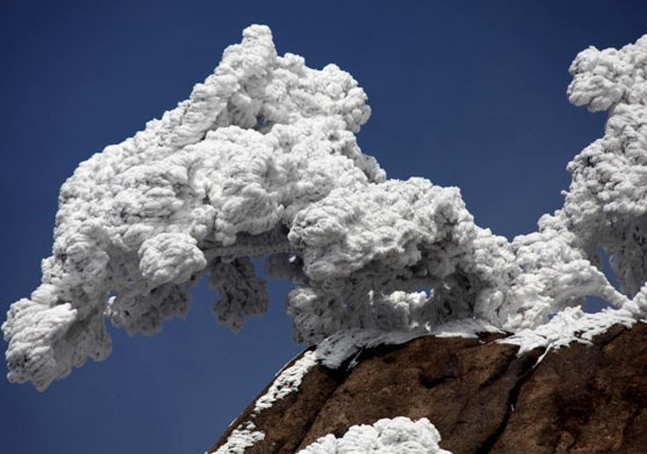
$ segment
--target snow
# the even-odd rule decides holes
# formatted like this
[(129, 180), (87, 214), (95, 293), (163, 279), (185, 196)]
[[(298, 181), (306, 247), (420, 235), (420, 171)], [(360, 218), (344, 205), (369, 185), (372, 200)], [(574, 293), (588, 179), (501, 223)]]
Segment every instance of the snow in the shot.
[[(288, 237), (302, 257), (304, 274), (309, 278), (309, 285), (301, 285), (289, 295), (287, 311), (293, 317), (299, 339), (313, 344), (340, 330), (356, 328), (390, 331), (415, 329), (420, 326), (440, 324), (448, 319), (466, 318), (477, 313), (487, 320), (493, 317), (496, 306), (504, 301), (501, 291), (509, 275), (516, 273), (511, 248), (504, 239), (476, 226), (461, 197), (458, 188), (441, 188), (422, 178), (412, 178), (406, 181), (390, 180), (380, 184), (368, 184), (360, 194), (344, 188), (334, 190), (325, 198), (308, 206), (296, 218)], [(430, 287), (431, 294), (414, 291), (419, 287)]]
[(618, 50), (589, 48), (578, 55), (569, 69), (574, 78), (568, 89), (570, 101), (577, 105), (587, 105), (591, 111), (608, 110), (608, 116), (604, 136), (588, 146), (569, 164), (568, 169), (573, 175), (572, 184), (567, 194), (562, 215), (570, 222), (569, 229), (579, 237), (579, 248), (585, 251), (590, 258), (600, 246), (611, 256), (611, 266), (620, 284), (620, 290), (631, 299), (644, 284), (647, 271), (647, 43), (646, 34), (634, 44), (630, 44)]
[(399, 453), (404, 454), (450, 454), (452, 453), (439, 447), (440, 435), (435, 427), (425, 417), (415, 422), (405, 417), (398, 417), (391, 419), (382, 419), (371, 425), (353, 425), (340, 439), (331, 434), (321, 438), (298, 452), (298, 454), (327, 454), (360, 453), (389, 454)]
[[(337, 369), (349, 359), (357, 356), (365, 349), (369, 349), (381, 345), (400, 345), (422, 336), (432, 335), (438, 337), (452, 337), (475, 338), (481, 333), (488, 332), (502, 332), (494, 326), (480, 320), (468, 319), (461, 319), (447, 322), (437, 326), (409, 331), (390, 331), (359, 329), (342, 330), (328, 337), (318, 344), (314, 352), (317, 359), (322, 365), (332, 369)], [(354, 360), (347, 366), (352, 367), (355, 365)]]
[(234, 429), (226, 441), (218, 450), (214, 451), (214, 454), (243, 454), (247, 448), (252, 446), (256, 443), (263, 440), (265, 436), (263, 432), (257, 431), (255, 425), (249, 422), (242, 427)]
[(605, 332), (612, 326), (618, 324), (630, 327), (637, 321), (628, 311), (621, 309), (605, 309), (597, 313), (584, 313), (578, 306), (564, 309), (558, 313), (547, 323), (532, 329), (526, 329), (498, 341), (500, 342), (519, 346), (518, 356), (537, 348), (545, 348), (544, 357), (550, 350), (568, 346), (571, 342), (590, 343), (594, 337)]
[(303, 378), (310, 369), (317, 364), (316, 354), (312, 351), (308, 351), (290, 367), (282, 371), (275, 379), (266, 393), (256, 400), (253, 413), (258, 413), (261, 411), (272, 407), (273, 403), (298, 390)]
[[(254, 419), (265, 410), (270, 409), (275, 402), (298, 390), (304, 377), (310, 369), (318, 363), (315, 352), (309, 351), (304, 353), (301, 357), (288, 367), (286, 367), (277, 375), (266, 393), (257, 399), (249, 417), (250, 419)], [(240, 425), (234, 429), (225, 442), (214, 454), (239, 454), (244, 452), (246, 448), (252, 446), (265, 438), (265, 434), (256, 428), (255, 424), (251, 421), (244, 421)]]
[[(248, 316), (265, 313), (269, 297), (264, 280), (257, 276), (252, 258), (263, 259), (268, 276), (291, 280), (295, 287), (288, 295), (287, 311), (294, 321), (295, 340), (318, 347), (259, 404), (264, 407), (297, 387), (302, 373), (317, 360), (334, 367), (363, 349), (381, 343), (399, 343), (420, 335), (474, 336), (478, 330), (515, 333), (509, 340), (523, 352), (536, 346), (556, 348), (574, 341), (584, 342), (617, 322), (629, 326), (647, 315), (647, 36), (618, 50), (589, 48), (578, 55), (569, 70), (574, 78), (567, 91), (571, 103), (609, 112), (604, 136), (587, 147), (567, 166), (573, 177), (562, 208), (539, 219), (538, 231), (509, 240), (475, 224), (457, 187), (442, 188), (423, 178), (390, 180), (372, 157), (362, 153), (354, 136), (371, 115), (366, 96), (352, 76), (331, 64), (318, 71), (307, 67), (303, 58), (293, 54), (277, 55), (269, 27), (254, 25), (244, 30), (242, 43), (228, 47), (213, 74), (194, 87), (188, 99), (121, 144), (111, 145), (81, 164), (61, 188), (52, 255), (42, 262), (42, 283), (30, 296), (13, 304), (2, 327), (8, 346), (6, 355), (11, 382), (31, 381), (41, 390), (90, 359), (106, 359), (112, 346), (105, 327), (106, 319), (130, 332), (156, 333), (165, 319), (184, 315), (189, 308), (191, 287), (205, 274), (220, 297), (212, 307), (219, 322), (234, 330), (240, 329)], [(588, 316), (580, 310), (587, 296), (599, 296), (616, 308)], [(600, 251), (608, 254), (619, 288), (602, 272)]]
[[(226, 48), (221, 63), (204, 82), (195, 86), (189, 98), (157, 120), (148, 122), (145, 130), (119, 144), (110, 146), (81, 164), (61, 188), (52, 256), (44, 260), (42, 284), (29, 298), (16, 303), (3, 327), (8, 346), (9, 381), (32, 381), (40, 390), (85, 362), (86, 358), (103, 359), (109, 355), (111, 346), (104, 319), (129, 331), (151, 334), (160, 330), (163, 319), (184, 315), (189, 307), (191, 287), (205, 271), (223, 299), (213, 305), (218, 320), (233, 329), (240, 329), (246, 316), (265, 313), (268, 297), (263, 281), (256, 276), (249, 256), (284, 253), (293, 249), (285, 236), (296, 214), (305, 206), (326, 196), (335, 187), (356, 187), (386, 178), (374, 159), (361, 154), (354, 135), (371, 114), (364, 93), (352, 77), (332, 64), (319, 71), (306, 67), (303, 58), (290, 54), (277, 57), (269, 27), (254, 25), (243, 31), (243, 43)], [(58, 315), (47, 323), (41, 322), (52, 310)], [(286, 264), (273, 259), (275, 271)]]

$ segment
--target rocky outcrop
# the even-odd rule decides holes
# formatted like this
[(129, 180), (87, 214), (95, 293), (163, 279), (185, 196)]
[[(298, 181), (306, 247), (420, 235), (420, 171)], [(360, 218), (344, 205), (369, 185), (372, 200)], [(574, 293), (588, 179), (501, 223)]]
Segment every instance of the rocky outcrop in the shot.
[(647, 324), (639, 323), (630, 329), (617, 325), (595, 339), (591, 345), (573, 344), (566, 348), (545, 352), (539, 348), (517, 357), (517, 347), (496, 341), (503, 337), (486, 333), (478, 339), (421, 337), (402, 345), (379, 347), (363, 351), (356, 360), (358, 365), (331, 370), (318, 364), (306, 373), (297, 391), (287, 395), (261, 411), (252, 403), (209, 452), (217, 451), (237, 428), (250, 427), (264, 434), (264, 438), (246, 449), (244, 454), (293, 454), (328, 433), (340, 437), (353, 425), (374, 423), (379, 419), (406, 416), (415, 421), (426, 416), (442, 435), (441, 447), (455, 454), (570, 453), (593, 453), (636, 454), (647, 453)]

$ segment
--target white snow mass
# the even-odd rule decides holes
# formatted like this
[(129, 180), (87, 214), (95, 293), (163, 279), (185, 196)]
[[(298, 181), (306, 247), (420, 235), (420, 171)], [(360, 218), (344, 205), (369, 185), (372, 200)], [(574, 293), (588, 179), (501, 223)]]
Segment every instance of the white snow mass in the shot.
[[(255, 402), (254, 406), (248, 419), (254, 420), (263, 411), (271, 408), (275, 402), (298, 390), (301, 384), (303, 378), (311, 368), (318, 363), (315, 352), (309, 351), (304, 353), (301, 357), (288, 367), (286, 367), (277, 374), (266, 393), (259, 397)], [(257, 429), (253, 421), (247, 420), (237, 425), (232, 431), (223, 445), (216, 450), (213, 454), (241, 454), (248, 448), (265, 439), (265, 433)]]
[[(571, 103), (609, 112), (604, 136), (579, 153), (568, 166), (573, 178), (562, 209), (540, 218), (538, 231), (510, 241), (476, 225), (457, 188), (441, 188), (422, 178), (390, 181), (374, 159), (362, 153), (354, 136), (370, 116), (366, 95), (350, 75), (332, 64), (318, 71), (307, 67), (303, 58), (293, 54), (277, 55), (268, 26), (253, 25), (244, 31), (242, 43), (228, 47), (213, 74), (193, 88), (190, 97), (123, 143), (112, 145), (83, 162), (61, 188), (52, 256), (42, 262), (42, 284), (27, 298), (14, 302), (2, 327), (8, 346), (6, 354), (10, 382), (31, 381), (41, 390), (90, 358), (104, 360), (112, 345), (105, 327), (106, 319), (130, 332), (154, 333), (161, 329), (162, 320), (187, 313), (192, 285), (206, 273), (219, 298), (212, 307), (218, 321), (238, 331), (248, 316), (265, 313), (269, 299), (264, 281), (258, 277), (251, 258), (262, 258), (269, 277), (291, 280), (295, 286), (288, 296), (287, 311), (293, 317), (296, 340), (313, 345), (329, 339), (317, 352), (317, 360), (329, 348), (332, 364), (381, 338), (393, 342), (416, 335), (447, 332), (472, 336), (476, 327), (516, 334), (509, 340), (527, 349), (533, 346), (561, 346), (575, 340), (585, 342), (614, 323), (631, 324), (647, 315), (647, 36), (619, 50), (589, 48), (578, 55), (570, 69), (573, 80), (567, 92)], [(616, 308), (588, 316), (579, 309), (588, 295), (600, 296)], [(620, 288), (616, 289), (601, 270), (600, 251), (608, 255)]]
[(397, 417), (393, 419), (382, 419), (371, 425), (353, 425), (340, 439), (331, 434), (321, 438), (298, 452), (297, 454), (334, 454), (357, 453), (388, 454), (400, 453), (405, 454), (453, 454), (439, 447), (440, 435), (436, 428), (425, 417), (415, 422), (406, 417)]

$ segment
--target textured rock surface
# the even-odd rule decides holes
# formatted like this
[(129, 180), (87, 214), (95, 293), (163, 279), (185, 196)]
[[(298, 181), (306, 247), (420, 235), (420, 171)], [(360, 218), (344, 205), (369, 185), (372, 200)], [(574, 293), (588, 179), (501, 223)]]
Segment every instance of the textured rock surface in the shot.
[(631, 330), (618, 325), (595, 339), (592, 345), (574, 344), (569, 347), (549, 352), (535, 368), (536, 361), (544, 352), (538, 349), (517, 358), (517, 347), (496, 342), (500, 336), (485, 335), (478, 339), (422, 337), (400, 346), (384, 346), (362, 352), (354, 369), (333, 371), (317, 365), (306, 374), (299, 390), (259, 413), (253, 413), (253, 402), (211, 450), (221, 446), (234, 428), (253, 422), (257, 430), (265, 433), (265, 439), (247, 449), (245, 453), (281, 454), (294, 453), (330, 432), (340, 437), (354, 424), (371, 424), (380, 419), (406, 416), (415, 420), (425, 416), (436, 426), (442, 437), (441, 446), (454, 454), (561, 453), (647, 453), (647, 325), (638, 323)]

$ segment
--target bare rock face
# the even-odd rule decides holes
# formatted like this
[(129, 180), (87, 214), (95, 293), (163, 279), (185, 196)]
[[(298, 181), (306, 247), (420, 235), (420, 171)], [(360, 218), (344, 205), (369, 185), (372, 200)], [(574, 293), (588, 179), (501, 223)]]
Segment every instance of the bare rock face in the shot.
[(245, 449), (244, 453), (293, 454), (329, 433), (340, 437), (353, 425), (375, 423), (378, 419), (405, 416), (415, 421), (426, 416), (442, 435), (441, 447), (455, 454), (570, 453), (603, 454), (647, 454), (647, 324), (639, 323), (630, 329), (617, 325), (593, 341), (592, 345), (577, 344), (547, 353), (539, 349), (517, 357), (517, 347), (497, 342), (502, 337), (486, 333), (477, 339), (422, 337), (398, 346), (382, 346), (362, 352), (355, 367), (330, 370), (318, 364), (306, 373), (298, 389), (259, 412), (252, 403), (210, 451), (215, 451), (225, 444), (236, 428), (251, 427), (264, 434), (264, 438)]

